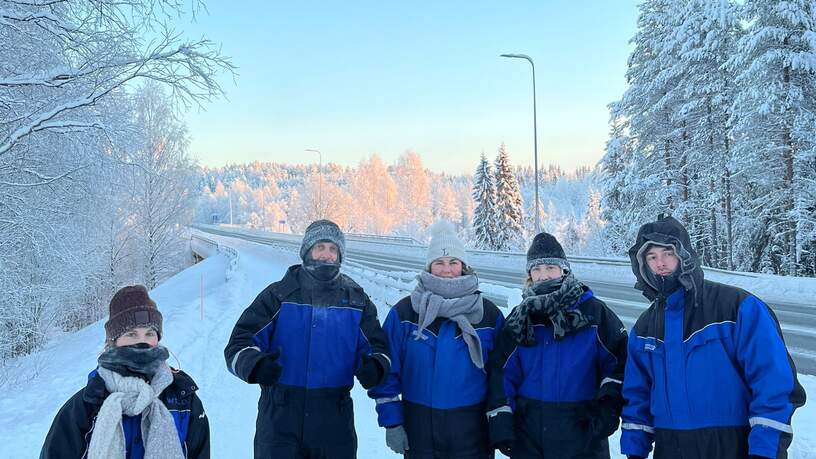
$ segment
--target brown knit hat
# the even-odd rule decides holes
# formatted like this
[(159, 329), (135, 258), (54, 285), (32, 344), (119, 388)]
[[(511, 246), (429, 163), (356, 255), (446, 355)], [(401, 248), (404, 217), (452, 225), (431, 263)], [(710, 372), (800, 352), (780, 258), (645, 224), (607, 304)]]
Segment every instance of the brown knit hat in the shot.
[(151, 327), (155, 329), (160, 340), (162, 332), (162, 315), (158, 309), (156, 303), (149, 297), (147, 289), (141, 285), (123, 287), (114, 294), (109, 307), (109, 318), (105, 325), (106, 339), (112, 342), (131, 329), (139, 327)]

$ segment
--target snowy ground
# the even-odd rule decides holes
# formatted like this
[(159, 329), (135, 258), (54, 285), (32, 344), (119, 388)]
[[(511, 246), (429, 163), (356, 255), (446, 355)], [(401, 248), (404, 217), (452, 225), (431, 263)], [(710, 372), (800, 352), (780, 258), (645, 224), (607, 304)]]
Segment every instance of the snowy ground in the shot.
[[(213, 458), (250, 458), (259, 390), (256, 386), (246, 384), (228, 373), (224, 364), (223, 349), (233, 325), (242, 311), (263, 287), (281, 277), (288, 265), (299, 262), (295, 254), (233, 239), (230, 243), (240, 255), (236, 270), (228, 270), (229, 262), (224, 255), (213, 256), (170, 279), (150, 293), (159, 305), (165, 318), (163, 343), (174, 352), (173, 364), (190, 373), (201, 388), (199, 392), (210, 420)], [(62, 404), (85, 383), (87, 373), (95, 367), (95, 361), (104, 341), (103, 323), (99, 322), (75, 333), (57, 338), (44, 350), (16, 361), (4, 370), (0, 392), (0, 458), (36, 458), (54, 415)], [(353, 393), (359, 442), (358, 457), (368, 459), (398, 457), (385, 446), (383, 429), (377, 427), (374, 404), (359, 386), (355, 386)], [(378, 306), (381, 320), (385, 318), (389, 306), (405, 294), (404, 289), (410, 285), (406, 280), (396, 280), (368, 271), (349, 269), (348, 273), (364, 286)], [(789, 454), (792, 459), (816, 459), (816, 409), (812, 403), (798, 411), (794, 419), (795, 438)], [(808, 394), (816, 394), (816, 377), (802, 375), (801, 380)], [(610, 441), (614, 458), (619, 456), (618, 433)], [(201, 289), (203, 279), (203, 320), (201, 314)]]

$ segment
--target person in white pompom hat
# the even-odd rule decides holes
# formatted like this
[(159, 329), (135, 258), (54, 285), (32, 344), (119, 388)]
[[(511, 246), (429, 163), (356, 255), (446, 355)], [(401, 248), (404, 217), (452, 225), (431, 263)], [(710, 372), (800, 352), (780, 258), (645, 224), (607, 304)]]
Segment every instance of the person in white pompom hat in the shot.
[(425, 270), (418, 274), (415, 290), (395, 305), (386, 318), (384, 328), (388, 337), (392, 367), (384, 383), (368, 392), (377, 401), (378, 423), (386, 429), (386, 443), (393, 451), (415, 458), (459, 458), (486, 459), (494, 457), (488, 442), (487, 423), (484, 407), (487, 390), (487, 377), (483, 366), (504, 322), (503, 316), (496, 305), (484, 297), (478, 289), (478, 278), (468, 263), (467, 253), (452, 224), (441, 220), (430, 228), (431, 239), (426, 256)]

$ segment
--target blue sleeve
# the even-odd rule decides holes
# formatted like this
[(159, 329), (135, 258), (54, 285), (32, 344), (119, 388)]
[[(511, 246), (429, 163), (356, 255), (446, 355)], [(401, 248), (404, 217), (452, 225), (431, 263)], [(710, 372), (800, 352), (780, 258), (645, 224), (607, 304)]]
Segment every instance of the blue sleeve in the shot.
[(403, 424), (403, 408), (400, 396), (402, 392), (401, 385), (401, 377), (402, 357), (404, 349), (404, 330), (396, 308), (392, 308), (387, 317), (383, 326), (388, 343), (390, 362), (390, 369), (382, 383), (368, 391), (368, 395), (376, 401), (376, 410), (378, 414), (378, 424), (383, 427), (391, 427)]
[(755, 297), (749, 295), (740, 305), (738, 313), (735, 339), (737, 358), (743, 369), (744, 378), (750, 389), (752, 396), (749, 407), (749, 421), (751, 428), (749, 439), (749, 454), (773, 458), (785, 451), (792, 437), (791, 419), (795, 409), (804, 404), (805, 393), (798, 381), (795, 367), (785, 345), (777, 319), (767, 305)]
[(647, 457), (652, 448), (654, 437), (654, 424), (651, 409), (651, 395), (652, 379), (650, 371), (651, 363), (646, 361), (646, 353), (642, 351), (645, 340), (633, 334), (629, 338), (622, 393), (625, 403), (622, 413), (621, 453), (625, 455)]

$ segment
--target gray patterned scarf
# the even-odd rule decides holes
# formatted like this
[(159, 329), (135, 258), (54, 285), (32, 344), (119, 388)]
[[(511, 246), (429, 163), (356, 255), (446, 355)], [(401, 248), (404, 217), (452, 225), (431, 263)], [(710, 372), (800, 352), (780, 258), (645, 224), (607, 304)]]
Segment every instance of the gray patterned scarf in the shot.
[(585, 291), (585, 286), (570, 273), (560, 279), (536, 283), (524, 289), (522, 296), (524, 300), (513, 311), (508, 318), (506, 323), (517, 343), (526, 346), (532, 346), (536, 343), (534, 332), (533, 316), (540, 317), (546, 317), (553, 326), (553, 336), (557, 339), (563, 338), (568, 333), (587, 326), (589, 322), (580, 310), (571, 308)]
[(417, 284), (411, 295), (411, 303), (413, 308), (419, 315), (419, 328), (415, 334), (417, 340), (424, 338), (422, 331), (426, 328), (439, 316), (454, 321), (462, 332), (462, 336), (469, 350), (470, 357), (475, 366), (482, 369), (484, 366), (481, 343), (478, 335), (473, 326), (482, 321), (484, 313), (483, 300), (481, 295), (478, 291), (478, 277), (474, 274), (461, 276), (456, 278), (443, 278), (435, 276), (427, 272), (421, 272), (417, 277)]

